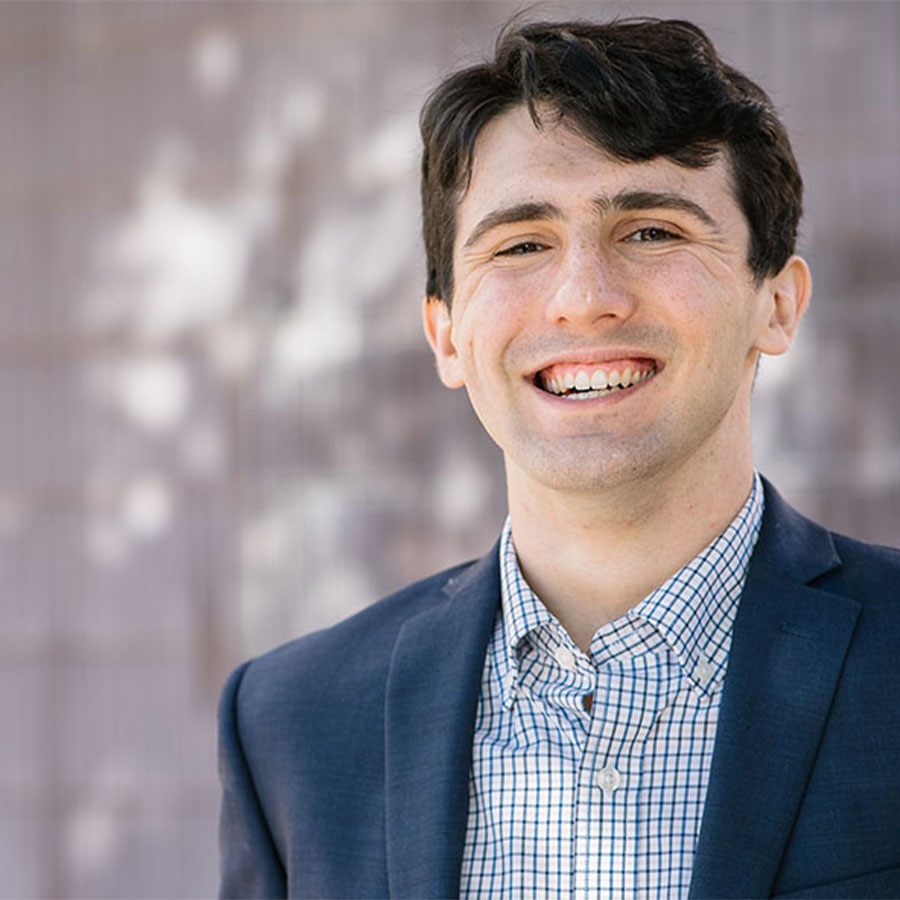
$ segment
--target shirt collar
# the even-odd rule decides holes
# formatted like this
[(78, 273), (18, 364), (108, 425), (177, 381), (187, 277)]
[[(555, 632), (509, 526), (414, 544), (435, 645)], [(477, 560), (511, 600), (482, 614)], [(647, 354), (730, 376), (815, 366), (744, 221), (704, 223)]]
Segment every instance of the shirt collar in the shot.
[[(762, 483), (758, 473), (754, 473), (753, 484), (746, 502), (727, 528), (693, 559), (622, 617), (600, 628), (592, 640), (591, 651), (595, 661), (608, 657), (616, 635), (623, 627), (644, 625), (655, 629), (671, 649), (687, 677), (702, 696), (710, 697), (720, 688), (726, 668), (732, 629), (751, 556), (760, 530), (764, 503)], [(535, 595), (523, 577), (515, 551), (508, 517), (500, 541), (502, 630), (503, 644), (502, 662), (497, 668), (504, 705), (510, 705), (514, 699), (518, 672), (518, 650), (524, 638), (539, 628), (548, 627), (564, 635), (561, 624)]]

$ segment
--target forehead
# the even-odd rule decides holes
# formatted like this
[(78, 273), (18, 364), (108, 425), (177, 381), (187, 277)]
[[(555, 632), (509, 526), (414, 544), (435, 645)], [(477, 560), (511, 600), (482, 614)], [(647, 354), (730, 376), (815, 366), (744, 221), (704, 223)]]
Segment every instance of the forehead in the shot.
[(725, 153), (720, 153), (710, 165), (702, 168), (688, 168), (661, 157), (642, 162), (626, 162), (613, 157), (562, 123), (549, 122), (541, 129), (536, 128), (526, 107), (518, 106), (491, 120), (484, 128), (476, 141), (470, 182), (457, 207), (457, 247), (461, 244), (479, 220), (494, 209), (517, 204), (549, 202), (574, 215), (578, 209), (596, 208), (595, 199), (614, 196), (623, 191), (645, 191), (653, 193), (681, 195), (706, 209), (717, 221), (748, 234), (745, 220), (736, 200), (730, 164)]

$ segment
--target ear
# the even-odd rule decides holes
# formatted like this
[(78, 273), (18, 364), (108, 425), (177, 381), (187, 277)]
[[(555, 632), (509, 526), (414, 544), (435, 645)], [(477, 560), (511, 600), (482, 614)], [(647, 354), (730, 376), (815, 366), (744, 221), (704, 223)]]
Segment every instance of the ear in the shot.
[(423, 326), (426, 337), (435, 357), (438, 374), (444, 385), (450, 388), (458, 388), (464, 385), (461, 362), (453, 341), (451, 315), (446, 303), (437, 297), (426, 296), (423, 301)]
[(765, 319), (762, 323), (756, 344), (757, 350), (770, 355), (782, 355), (790, 346), (809, 303), (812, 286), (810, 270), (805, 261), (799, 256), (792, 256), (779, 273), (766, 279), (762, 292), (765, 299)]

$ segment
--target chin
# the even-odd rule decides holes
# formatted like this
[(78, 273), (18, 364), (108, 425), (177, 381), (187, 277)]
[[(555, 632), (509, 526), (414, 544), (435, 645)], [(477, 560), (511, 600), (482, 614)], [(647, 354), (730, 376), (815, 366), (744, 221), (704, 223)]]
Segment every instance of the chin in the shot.
[(553, 490), (586, 493), (611, 490), (651, 478), (664, 468), (663, 460), (657, 458), (657, 454), (636, 452), (635, 448), (612, 451), (608, 448), (586, 447), (580, 451), (560, 452), (559, 448), (532, 454), (530, 459), (520, 461), (520, 468), (533, 480)]

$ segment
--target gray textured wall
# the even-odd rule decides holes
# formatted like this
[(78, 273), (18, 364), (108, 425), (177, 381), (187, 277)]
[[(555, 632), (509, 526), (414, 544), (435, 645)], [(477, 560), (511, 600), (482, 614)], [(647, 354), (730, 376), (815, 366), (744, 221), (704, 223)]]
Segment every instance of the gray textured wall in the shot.
[[(456, 60), (479, 58), (514, 5), (506, 2), (135, 3), (55, 4), (0, 4), (0, 422), (0, 604), (0, 897), (176, 897), (212, 895), (215, 882), (214, 704), (223, 674), (243, 657), (347, 614), (411, 579), (488, 548), (504, 516), (500, 460), (459, 394), (440, 388), (417, 324), (423, 262), (418, 238), (416, 114), (425, 92)], [(689, 17), (708, 28), (725, 56), (769, 87), (793, 134), (809, 190), (803, 245), (817, 278), (813, 309), (790, 359), (765, 367), (756, 395), (757, 462), (800, 507), (834, 527), (884, 543), (900, 543), (900, 353), (900, 8), (894, 3), (587, 3), (543, 4), (548, 15), (638, 13)]]

